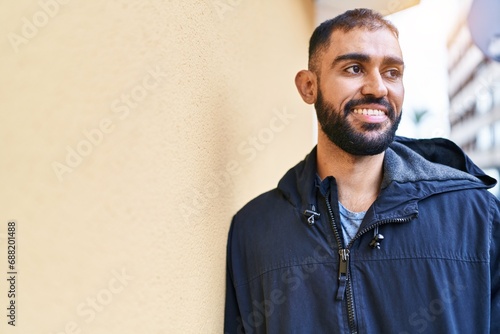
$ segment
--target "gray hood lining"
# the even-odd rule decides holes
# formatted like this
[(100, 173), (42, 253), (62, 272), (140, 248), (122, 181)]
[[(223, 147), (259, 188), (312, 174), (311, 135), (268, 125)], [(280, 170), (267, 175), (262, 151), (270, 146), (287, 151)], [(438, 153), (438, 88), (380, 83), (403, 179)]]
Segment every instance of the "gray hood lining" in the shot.
[(468, 180), (474, 182), (481, 182), (478, 178), (470, 174), (451, 167), (427, 160), (422, 156), (404, 145), (396, 144), (386, 150), (384, 160), (384, 175), (381, 188), (385, 188), (393, 181), (399, 182), (432, 181), (461, 180)]

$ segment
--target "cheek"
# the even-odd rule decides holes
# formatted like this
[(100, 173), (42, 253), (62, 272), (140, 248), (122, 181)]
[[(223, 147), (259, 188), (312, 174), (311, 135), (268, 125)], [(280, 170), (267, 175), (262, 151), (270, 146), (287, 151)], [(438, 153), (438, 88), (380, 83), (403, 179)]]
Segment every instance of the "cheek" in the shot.
[(405, 92), (404, 87), (401, 87), (400, 96), (400, 110), (401, 108), (404, 100), (404, 96)]
[(401, 110), (404, 98), (404, 91), (405, 93), (404, 86), (402, 85), (395, 87), (391, 90), (393, 102), (398, 108), (398, 112), (399, 111)]
[(346, 80), (336, 79), (338, 80), (331, 80), (326, 83), (321, 87), (324, 98), (330, 102), (337, 105), (342, 104), (356, 97), (360, 89), (359, 85), (352, 81)]

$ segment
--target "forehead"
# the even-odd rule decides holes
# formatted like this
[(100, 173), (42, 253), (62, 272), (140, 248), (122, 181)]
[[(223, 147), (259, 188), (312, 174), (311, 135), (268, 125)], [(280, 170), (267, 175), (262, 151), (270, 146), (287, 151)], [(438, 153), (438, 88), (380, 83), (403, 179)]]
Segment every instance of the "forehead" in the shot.
[(363, 28), (358, 28), (345, 32), (341, 30), (336, 30), (332, 33), (329, 46), (325, 53), (325, 56), (323, 60), (329, 62), (339, 56), (352, 53), (365, 54), (371, 58), (376, 59), (380, 58), (381, 59), (388, 57), (393, 58), (400, 58), (402, 61), (402, 54), (398, 40), (394, 33), (390, 30), (386, 28), (383, 28), (375, 30), (370, 30)]

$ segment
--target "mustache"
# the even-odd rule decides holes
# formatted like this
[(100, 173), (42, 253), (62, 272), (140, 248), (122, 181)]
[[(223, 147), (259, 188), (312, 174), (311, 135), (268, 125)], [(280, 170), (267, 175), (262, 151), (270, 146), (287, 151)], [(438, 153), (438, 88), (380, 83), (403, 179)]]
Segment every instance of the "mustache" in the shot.
[(385, 98), (377, 98), (369, 96), (363, 98), (359, 99), (351, 100), (347, 102), (344, 108), (344, 112), (345, 116), (347, 116), (351, 110), (355, 109), (355, 107), (359, 105), (370, 104), (376, 104), (384, 106), (387, 110), (388, 116), (391, 120), (395, 117), (395, 113), (394, 109)]

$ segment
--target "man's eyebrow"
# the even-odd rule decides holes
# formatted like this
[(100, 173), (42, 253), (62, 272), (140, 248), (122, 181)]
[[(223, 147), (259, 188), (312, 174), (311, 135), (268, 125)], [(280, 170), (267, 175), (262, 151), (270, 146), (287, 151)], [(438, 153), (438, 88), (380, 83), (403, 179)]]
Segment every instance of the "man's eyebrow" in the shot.
[[(349, 61), (368, 62), (372, 59), (369, 55), (361, 53), (348, 53), (346, 54), (340, 55), (335, 58), (332, 63), (332, 67), (336, 65), (338, 63), (344, 61)], [(383, 60), (384, 65), (385, 64), (392, 64), (404, 66), (404, 62), (400, 57), (394, 56), (385, 56)]]
[(400, 57), (394, 56), (385, 56), (383, 60), (383, 63), (386, 64), (391, 64), (404, 66), (404, 61)]
[(335, 58), (332, 63), (332, 67), (333, 66), (340, 62), (348, 60), (352, 60), (362, 62), (366, 62), (370, 61), (370, 56), (367, 55), (362, 53), (348, 53), (346, 54), (340, 55)]

